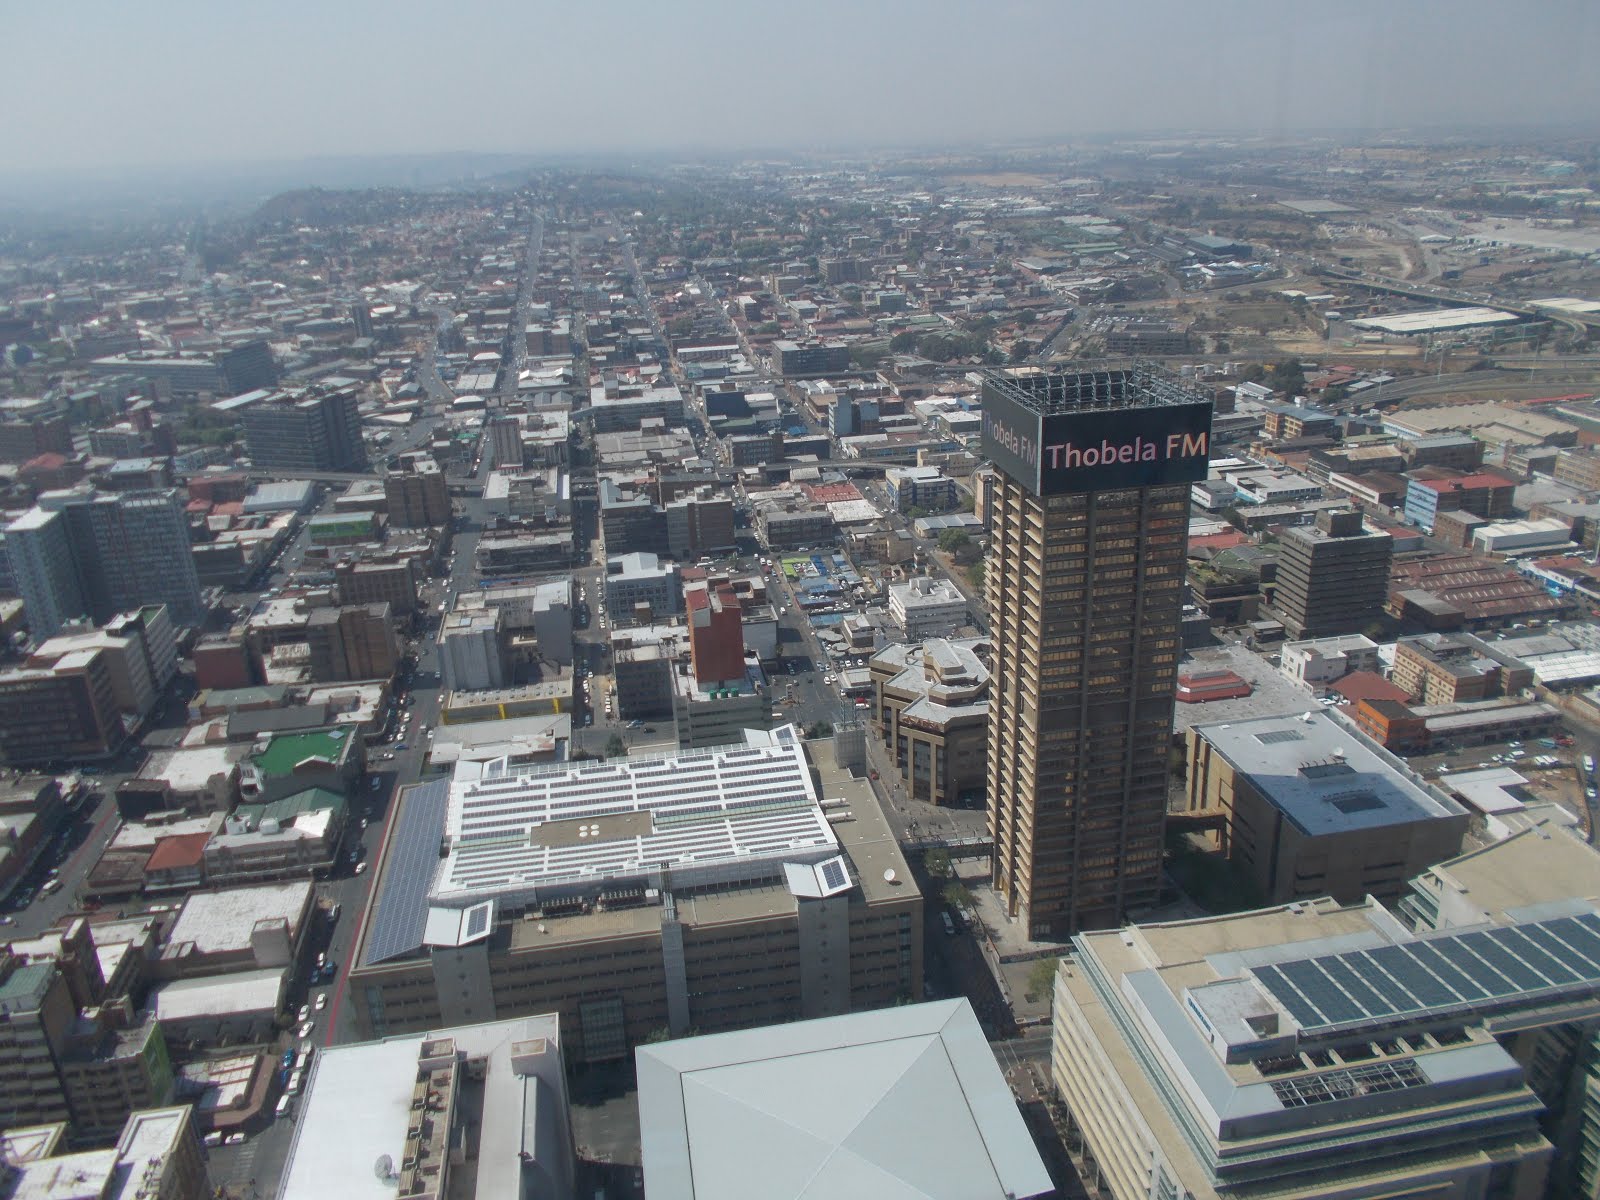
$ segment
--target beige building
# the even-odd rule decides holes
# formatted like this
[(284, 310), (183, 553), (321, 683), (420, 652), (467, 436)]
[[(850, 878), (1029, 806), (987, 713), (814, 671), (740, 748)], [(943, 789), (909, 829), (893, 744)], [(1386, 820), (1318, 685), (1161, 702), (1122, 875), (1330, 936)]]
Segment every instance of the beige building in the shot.
[(955, 803), (965, 791), (984, 788), (987, 773), (988, 669), (989, 642), (977, 639), (959, 640), (931, 639), (923, 643), (888, 645), (869, 661), (875, 718), (883, 745), (890, 750), (911, 797), (942, 805)]
[(1409, 692), (1413, 699), (1429, 705), (1445, 704), (1515, 695), (1534, 684), (1534, 671), (1515, 658), (1466, 632), (1442, 633), (1435, 632), (1397, 640), (1390, 681)]
[(658, 757), (540, 766), (461, 762), (451, 779), (410, 789), (384, 846), (374, 904), (359, 935), (351, 978), (357, 1025), (366, 1037), (545, 1012), (557, 1012), (570, 1062), (615, 1060), (655, 1034), (717, 1031), (886, 1006), (918, 996), (922, 977), (922, 900), (868, 784), (832, 767), (829, 754), (810, 759), (796, 730), (789, 728), (747, 734), (746, 744)]
[[(1600, 991), (1600, 913), (1526, 919), (1496, 933), (1445, 933), (1418, 939), (1373, 901), (1349, 908), (1323, 899), (1240, 914), (1079, 935), (1055, 979), (1051, 1073), (1069, 1112), (1069, 1144), (1092, 1191), (1119, 1200), (1160, 1196), (1182, 1200), (1375, 1200), (1398, 1197), (1530, 1200), (1543, 1195), (1554, 1147), (1541, 1128), (1543, 1105), (1522, 1065), (1496, 1032), (1543, 1021), (1552, 1006), (1596, 1011)], [(1537, 969), (1554, 955), (1565, 967), (1554, 978)]]
[(1187, 732), (1187, 795), (1189, 812), (1222, 815), (1221, 848), (1237, 869), (1256, 886), (1264, 903), (1277, 903), (1328, 896), (1350, 904), (1369, 896), (1398, 900), (1411, 876), (1459, 852), (1469, 818), (1461, 805), (1421, 783), (1398, 759), (1324, 712), (1197, 725)]

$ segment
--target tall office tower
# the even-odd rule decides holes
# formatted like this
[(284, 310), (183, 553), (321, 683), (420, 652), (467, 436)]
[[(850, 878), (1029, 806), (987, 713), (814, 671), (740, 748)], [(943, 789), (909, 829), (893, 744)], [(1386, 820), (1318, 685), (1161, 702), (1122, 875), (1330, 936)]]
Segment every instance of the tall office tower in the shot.
[(38, 499), (41, 510), (59, 513), (65, 524), (84, 604), (95, 621), (103, 623), (119, 613), (153, 604), (165, 604), (174, 623), (191, 627), (199, 624), (203, 616), (198, 575), (189, 540), (187, 520), (180, 494), (174, 489), (103, 493), (82, 488), (45, 493)]
[(1163, 374), (1134, 369), (1047, 376), (991, 375), (983, 390), (984, 452), (997, 466), (986, 586), (993, 646), (988, 753), (989, 827), (994, 840), (991, 880), (1009, 912), (1037, 939), (1060, 939), (1082, 929), (1112, 926), (1129, 911), (1156, 903), (1159, 887), (1169, 754), (1178, 661), (1190, 484), (1205, 477), (1212, 403)]
[(66, 522), (61, 514), (36, 507), (6, 525), (4, 545), (16, 586), (23, 600), (26, 623), (36, 642), (53, 636), (66, 621), (82, 616), (87, 610), (80, 586)]
[(291, 391), (252, 392), (214, 403), (213, 409), (240, 419), (255, 468), (333, 471), (365, 469), (367, 458), (361, 435), (357, 392), (352, 388), (316, 387)]
[(1326, 511), (1318, 514), (1314, 527), (1287, 530), (1281, 540), (1274, 603), (1292, 639), (1306, 639), (1358, 632), (1379, 618), (1387, 596), (1394, 541), (1387, 533), (1366, 531), (1359, 511)]

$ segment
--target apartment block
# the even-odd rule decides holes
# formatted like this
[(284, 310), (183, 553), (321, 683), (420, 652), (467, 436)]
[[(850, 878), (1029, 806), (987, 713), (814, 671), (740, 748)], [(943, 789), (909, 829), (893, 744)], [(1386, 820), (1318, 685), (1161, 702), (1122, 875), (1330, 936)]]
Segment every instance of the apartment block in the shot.
[(313, 609), (306, 620), (305, 631), (311, 676), (314, 681), (325, 682), (391, 678), (400, 663), (400, 646), (394, 627), (392, 609), (385, 603)]
[(0, 749), (10, 763), (18, 764), (104, 758), (120, 747), (127, 736), (106, 651), (97, 647), (63, 653), (47, 666), (0, 669)]
[(410, 528), (447, 526), (451, 523), (452, 511), (445, 478), (437, 463), (414, 456), (406, 461), (402, 470), (388, 473), (384, 478), (384, 490), (390, 524), (397, 527)]
[(1431, 633), (1397, 640), (1390, 680), (1410, 694), (1412, 699), (1427, 705), (1439, 705), (1517, 695), (1534, 684), (1534, 671), (1517, 658), (1468, 633)]
[(360, 471), (366, 467), (366, 451), (361, 437), (358, 393), (354, 387), (313, 387), (278, 391), (262, 388), (216, 402), (212, 406), (217, 412), (242, 423), (247, 447), (254, 467), (281, 470), (334, 471)]
[(1365, 530), (1360, 512), (1328, 510), (1318, 513), (1314, 526), (1288, 529), (1281, 539), (1273, 604), (1292, 638), (1311, 639), (1360, 632), (1381, 616), (1388, 593), (1389, 569), (1394, 543), (1389, 534)]

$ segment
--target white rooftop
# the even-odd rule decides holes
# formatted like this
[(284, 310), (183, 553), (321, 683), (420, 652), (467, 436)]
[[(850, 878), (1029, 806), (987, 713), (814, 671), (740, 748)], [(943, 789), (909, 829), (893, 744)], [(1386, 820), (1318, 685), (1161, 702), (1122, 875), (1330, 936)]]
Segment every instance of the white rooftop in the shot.
[(646, 1193), (653, 1200), (746, 1200), (756, 1179), (765, 1200), (814, 1200), (869, 1196), (879, 1200), (977, 1200), (1050, 1194), (1052, 1184), (968, 1001), (956, 999), (642, 1046), (636, 1052)]
[[(525, 1195), (571, 1195), (571, 1151), (558, 1018), (546, 1014), (321, 1050), (314, 1058), (277, 1200), (393, 1200), (398, 1183), (374, 1169), (384, 1155), (400, 1171), (423, 1043), (450, 1038), (459, 1057), (485, 1060), (481, 1111), (461, 1112), (455, 1125), (476, 1124), (475, 1188), (457, 1188), (458, 1175), (451, 1178), (450, 1194), (494, 1200)], [(530, 1173), (557, 1182), (551, 1190), (528, 1190)]]
[(747, 875), (751, 864), (779, 861), (813, 862), (837, 852), (837, 843), (820, 805), (798, 731), (787, 726), (772, 731), (746, 730), (746, 745), (598, 763), (515, 765), (504, 759), (483, 763), (458, 761), (451, 784), (444, 832), (448, 849), (434, 876), (431, 899), (458, 903), (500, 894), (554, 889), (612, 880), (641, 880), (668, 866), (677, 882), (732, 880)]
[(1518, 321), (1518, 315), (1486, 307), (1468, 307), (1466, 308), (1438, 309), (1353, 320), (1349, 322), (1353, 327), (1402, 334), (1410, 334), (1457, 329)]
[(234, 888), (211, 892), (195, 892), (187, 898), (168, 936), (170, 945), (192, 942), (200, 954), (211, 954), (250, 950), (251, 932), (259, 922), (280, 919), (287, 922), (291, 930), (296, 929), (310, 901), (313, 884), (307, 880), (287, 883)]
[(172, 980), (160, 986), (153, 993), (148, 1007), (158, 1022), (219, 1018), (238, 1013), (275, 1012), (281, 1002), (285, 989), (286, 970), (281, 967)]

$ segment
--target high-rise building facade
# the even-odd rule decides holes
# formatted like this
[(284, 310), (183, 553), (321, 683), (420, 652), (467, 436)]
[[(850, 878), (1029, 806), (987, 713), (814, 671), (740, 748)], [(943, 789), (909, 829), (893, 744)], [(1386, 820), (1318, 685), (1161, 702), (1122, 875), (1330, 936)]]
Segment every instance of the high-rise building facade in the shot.
[(203, 616), (198, 575), (190, 545), (182, 502), (175, 490), (98, 493), (87, 487), (43, 494), (38, 506), (6, 526), (5, 545), (30, 629), (37, 642), (56, 634), (65, 622), (88, 615), (101, 624), (129, 610), (165, 605), (171, 622), (194, 627)]
[(213, 404), (213, 408), (236, 417), (242, 422), (246, 442), (254, 467), (327, 471), (362, 470), (367, 464), (355, 389), (323, 387), (291, 391), (255, 391)]
[(98, 622), (108, 621), (116, 614), (154, 604), (165, 604), (174, 623), (191, 627), (198, 625), (203, 615), (198, 574), (191, 548), (182, 497), (175, 489), (101, 493), (86, 488), (42, 494), (39, 507), (59, 512), (65, 519), (82, 595), (89, 614)]
[(991, 879), (1007, 910), (1038, 939), (1059, 939), (1079, 930), (1114, 925), (1125, 913), (1155, 904), (1159, 892), (1169, 752), (1178, 662), (1190, 484), (1205, 475), (1212, 404), (1166, 376), (1139, 369), (1048, 376), (991, 375), (984, 387), (984, 449), (998, 469), (986, 585), (993, 646), (988, 753), (988, 818), (994, 842)]
[(5, 533), (5, 548), (16, 587), (23, 600), (25, 618), (29, 629), (37, 642), (53, 636), (65, 622), (83, 615), (86, 611), (65, 520), (60, 514), (35, 507), (7, 525)]
[(1387, 533), (1366, 531), (1359, 511), (1326, 511), (1318, 514), (1314, 527), (1289, 529), (1281, 538), (1274, 605), (1292, 639), (1315, 638), (1358, 632), (1379, 619), (1386, 599), (1394, 541)]
[(417, 528), (449, 525), (452, 513), (446, 478), (435, 461), (419, 457), (413, 457), (403, 462), (400, 470), (389, 472), (384, 478), (384, 491), (390, 523), (394, 527)]

